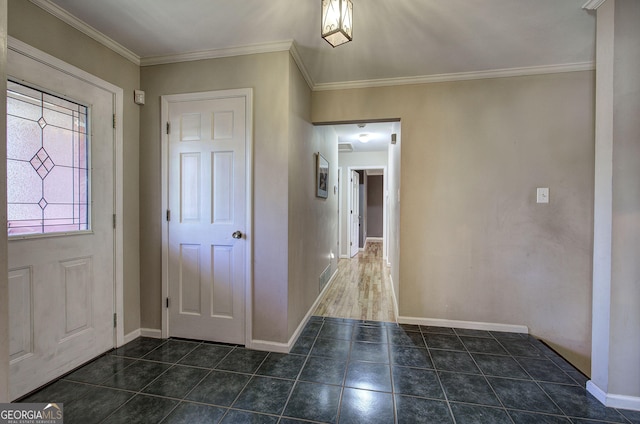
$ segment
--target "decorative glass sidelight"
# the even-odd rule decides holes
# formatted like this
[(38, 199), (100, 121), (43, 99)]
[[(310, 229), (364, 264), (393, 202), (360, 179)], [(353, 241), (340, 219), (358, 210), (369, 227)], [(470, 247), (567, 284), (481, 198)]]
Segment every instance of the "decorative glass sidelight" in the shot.
[(8, 81), (7, 94), (7, 223), (9, 236), (18, 236), (85, 231), (90, 229), (90, 210), (88, 112), (87, 107), (74, 102), (12, 81)]

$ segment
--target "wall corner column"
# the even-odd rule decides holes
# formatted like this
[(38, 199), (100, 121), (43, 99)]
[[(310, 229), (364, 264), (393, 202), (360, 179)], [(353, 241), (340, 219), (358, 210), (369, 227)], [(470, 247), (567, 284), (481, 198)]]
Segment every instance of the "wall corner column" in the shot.
[(640, 355), (640, 340), (634, 336), (640, 332), (640, 268), (637, 264), (637, 248), (640, 244), (640, 228), (638, 221), (640, 213), (640, 123), (637, 118), (640, 114), (640, 80), (636, 77), (640, 71), (640, 28), (637, 24), (640, 19), (640, 4), (635, 0), (606, 0), (597, 6), (596, 119), (594, 217), (592, 348), (592, 378), (586, 389), (607, 406), (625, 409), (640, 410), (640, 363), (636, 360)]
[[(4, 230), (0, 235), (0, 403), (9, 401), (9, 340), (8, 281), (7, 258), (7, 234)], [(6, 222), (6, 191), (6, 74), (7, 52), (7, 19), (8, 9), (7, 0), (0, 0), (0, 177), (0, 209), (0, 222)]]

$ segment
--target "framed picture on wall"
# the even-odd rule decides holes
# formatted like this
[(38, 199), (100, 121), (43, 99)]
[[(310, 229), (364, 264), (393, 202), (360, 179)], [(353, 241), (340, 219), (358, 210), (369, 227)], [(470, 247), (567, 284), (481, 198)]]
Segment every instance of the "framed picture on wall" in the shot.
[(320, 198), (328, 198), (329, 176), (329, 163), (318, 151), (316, 161), (316, 196)]

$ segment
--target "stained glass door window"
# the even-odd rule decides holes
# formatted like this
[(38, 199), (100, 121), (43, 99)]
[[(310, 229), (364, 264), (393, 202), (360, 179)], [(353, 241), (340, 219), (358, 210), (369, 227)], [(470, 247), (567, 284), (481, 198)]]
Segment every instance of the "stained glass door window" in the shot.
[(8, 80), (7, 99), (7, 172), (8, 236), (18, 236), (85, 231), (90, 229), (90, 213), (88, 108), (72, 101)]

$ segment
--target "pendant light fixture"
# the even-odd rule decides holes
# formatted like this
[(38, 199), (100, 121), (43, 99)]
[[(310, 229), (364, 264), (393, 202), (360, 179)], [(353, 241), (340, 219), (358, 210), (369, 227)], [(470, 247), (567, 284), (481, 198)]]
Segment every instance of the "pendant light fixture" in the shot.
[(352, 0), (322, 0), (322, 20), (321, 35), (331, 46), (336, 47), (347, 42), (352, 41), (352, 30), (353, 8)]

